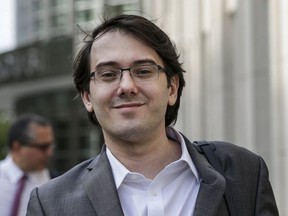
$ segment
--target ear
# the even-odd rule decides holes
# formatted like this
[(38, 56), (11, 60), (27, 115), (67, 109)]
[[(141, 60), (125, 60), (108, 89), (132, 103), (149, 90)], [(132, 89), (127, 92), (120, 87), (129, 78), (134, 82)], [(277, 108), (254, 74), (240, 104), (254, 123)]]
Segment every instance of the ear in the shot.
[(19, 152), (22, 146), (21, 145), (18, 141), (14, 141), (12, 144), (12, 146), (11, 150), (14, 152)]
[(179, 78), (176, 74), (175, 76), (171, 78), (171, 82), (169, 88), (170, 89), (169, 93), (168, 104), (171, 106), (173, 106), (175, 103), (177, 99), (178, 94), (179, 82)]
[(90, 93), (87, 91), (85, 91), (81, 93), (81, 97), (83, 102), (85, 106), (87, 111), (89, 112), (93, 112), (93, 107), (90, 99), (91, 97)]

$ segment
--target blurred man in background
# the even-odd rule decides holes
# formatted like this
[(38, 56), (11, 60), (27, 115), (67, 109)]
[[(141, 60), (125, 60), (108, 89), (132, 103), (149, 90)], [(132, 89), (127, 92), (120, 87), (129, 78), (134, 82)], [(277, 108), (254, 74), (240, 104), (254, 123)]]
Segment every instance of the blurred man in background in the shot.
[(26, 215), (26, 210), (31, 190), (35, 187), (39, 186), (53, 177), (47, 168), (49, 160), (53, 154), (54, 140), (53, 130), (51, 124), (48, 120), (41, 116), (33, 114), (27, 114), (18, 118), (11, 127), (8, 134), (8, 141), (9, 153), (3, 161), (0, 161), (0, 208), (1, 216), (19, 216)]

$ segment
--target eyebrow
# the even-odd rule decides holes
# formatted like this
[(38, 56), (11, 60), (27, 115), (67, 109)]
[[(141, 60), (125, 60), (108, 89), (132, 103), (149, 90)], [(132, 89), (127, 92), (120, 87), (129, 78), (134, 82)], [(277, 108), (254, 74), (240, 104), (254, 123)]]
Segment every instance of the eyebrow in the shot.
[[(95, 69), (96, 69), (107, 66), (121, 67), (119, 63), (120, 62), (112, 61), (107, 61), (105, 62), (100, 62), (100, 63), (96, 65)], [(155, 64), (157, 63), (153, 60), (148, 58), (144, 59), (140, 59), (135, 61), (133, 61), (132, 65), (137, 65), (146, 63)]]

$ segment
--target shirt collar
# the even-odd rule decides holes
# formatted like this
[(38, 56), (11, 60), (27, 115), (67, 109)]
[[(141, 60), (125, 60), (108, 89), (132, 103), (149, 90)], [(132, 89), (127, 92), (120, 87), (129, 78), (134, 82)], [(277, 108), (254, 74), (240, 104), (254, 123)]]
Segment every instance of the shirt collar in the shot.
[(4, 160), (2, 162), (0, 169), (0, 175), (2, 170), (3, 171), (9, 180), (9, 181), (13, 183), (17, 183), (24, 174), (28, 177), (29, 181), (36, 182), (40, 179), (50, 179), (50, 174), (48, 169), (46, 168), (40, 171), (36, 171), (24, 173), (24, 172), (14, 161), (11, 154), (8, 154)]
[[(168, 127), (166, 130), (167, 135), (169, 138), (174, 140), (181, 144), (182, 154), (179, 160), (175, 161), (175, 162), (179, 161), (183, 161), (187, 163), (189, 166), (197, 181), (200, 182), (199, 175), (191, 157), (187, 149), (186, 144), (182, 135), (172, 127)], [(106, 150), (107, 156), (111, 166), (116, 186), (117, 190), (118, 189), (120, 185), (121, 185), (127, 174), (132, 173), (122, 164), (117, 160), (111, 152), (107, 146)]]
[(117, 190), (118, 189), (127, 174), (131, 172), (122, 164), (117, 160), (111, 152), (107, 146), (106, 150), (106, 153), (109, 161), (112, 168), (112, 170), (116, 186)]
[(16, 164), (12, 158), (12, 155), (10, 154), (9, 153), (3, 162), (3, 167), (2, 165), (3, 170), (7, 175), (7, 176), (10, 180), (10, 181), (14, 183), (18, 182), (20, 178), (24, 175), (24, 173)]
[(182, 155), (178, 161), (185, 161), (189, 166), (192, 172), (196, 178), (197, 181), (200, 182), (200, 180), (198, 172), (192, 158), (191, 157), (187, 149), (187, 147), (184, 139), (182, 135), (177, 131), (173, 128), (171, 127), (167, 127), (166, 130), (167, 135), (169, 138), (174, 140), (181, 144)]

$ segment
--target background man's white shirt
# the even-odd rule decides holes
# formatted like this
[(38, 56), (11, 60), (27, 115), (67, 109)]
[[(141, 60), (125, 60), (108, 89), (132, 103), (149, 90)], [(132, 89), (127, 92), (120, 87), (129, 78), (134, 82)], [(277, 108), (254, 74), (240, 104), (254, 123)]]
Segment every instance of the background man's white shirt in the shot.
[[(17, 183), (24, 173), (13, 161), (11, 155), (8, 155), (4, 160), (0, 161), (0, 216), (9, 216), (12, 206), (15, 192), (17, 188)], [(36, 172), (27, 173), (27, 181), (26, 179), (24, 190), (21, 197), (20, 205), (18, 213), (18, 216), (22, 216), (26, 215), (26, 212), (28, 203), (32, 189), (46, 182), (50, 179), (50, 175), (48, 170), (44, 168), (44, 170)]]

